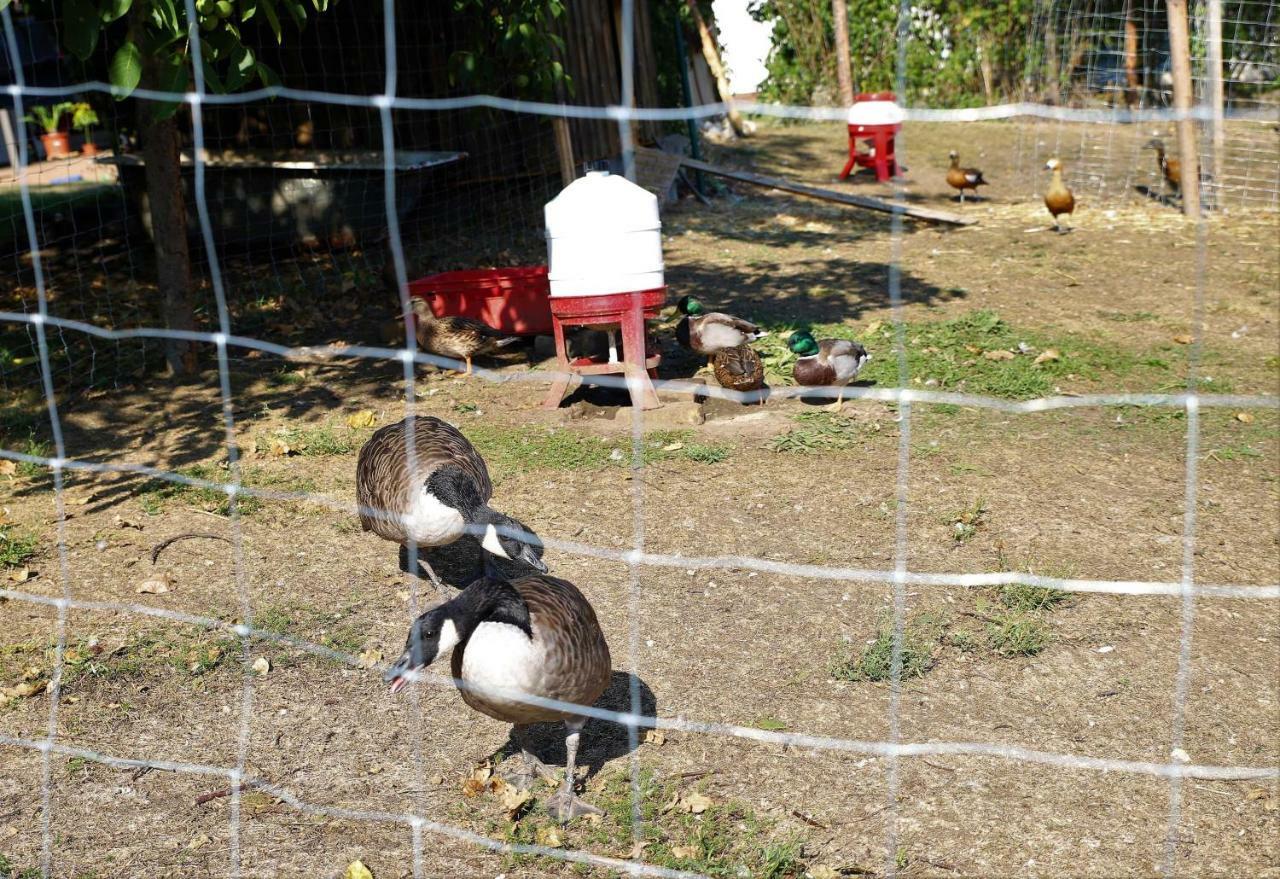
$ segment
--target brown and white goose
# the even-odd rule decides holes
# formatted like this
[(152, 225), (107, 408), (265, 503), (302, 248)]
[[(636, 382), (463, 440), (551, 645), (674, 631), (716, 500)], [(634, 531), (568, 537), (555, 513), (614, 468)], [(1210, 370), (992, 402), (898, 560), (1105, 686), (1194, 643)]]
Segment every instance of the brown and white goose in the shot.
[(448, 423), (431, 416), (412, 416), (377, 430), (359, 451), (355, 488), (362, 528), (400, 545), (400, 570), (420, 577), (415, 560), (439, 589), (444, 586), (426, 559), (410, 559), (409, 547), (428, 548), (451, 544), (470, 531), (483, 548), (486, 573), (491, 569), (491, 556), (522, 562), (543, 573), (548, 569), (541, 559), (541, 544), (521, 522), (488, 506), (493, 488), (484, 460), (465, 436)]
[[(539, 722), (564, 721), (566, 728), (566, 766), (561, 789), (547, 801), (547, 810), (561, 822), (583, 815), (603, 813), (574, 795), (575, 770), (579, 737), (587, 718), (572, 711), (524, 702), (516, 696), (536, 697), (590, 707), (603, 693), (611, 680), (611, 655), (591, 604), (573, 584), (544, 574), (510, 580), (479, 578), (451, 600), (424, 613), (412, 624), (404, 652), (383, 675), (393, 694), (406, 685), (412, 675), (452, 649), (451, 673), (465, 703), (487, 716), (519, 726)], [(524, 749), (521, 756), (527, 767), (542, 774), (549, 772), (539, 759)]]

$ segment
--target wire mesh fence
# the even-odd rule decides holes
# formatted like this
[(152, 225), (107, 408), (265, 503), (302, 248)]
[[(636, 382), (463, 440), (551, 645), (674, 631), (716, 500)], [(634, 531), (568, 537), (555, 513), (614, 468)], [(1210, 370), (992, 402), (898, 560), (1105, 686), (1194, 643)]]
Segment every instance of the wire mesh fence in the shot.
[[(632, 860), (476, 833), (429, 811), (421, 799), (405, 812), (367, 809), (300, 796), (290, 785), (257, 776), (250, 767), (255, 701), (254, 645), (268, 641), (366, 671), (366, 657), (259, 626), (244, 554), (243, 509), (262, 500), (299, 502), (351, 514), (350, 502), (306, 487), (279, 488), (246, 479), (236, 373), (281, 369), (301, 359), (337, 364), (350, 376), (367, 367), (399, 390), (391, 406), (411, 414), (420, 398), (417, 367), (460, 368), (459, 361), (414, 350), (404, 331), (408, 282), (430, 271), (538, 264), (544, 252), (541, 207), (565, 184), (556, 120), (569, 119), (577, 169), (598, 161), (635, 174), (635, 148), (724, 112), (720, 105), (665, 110), (655, 46), (667, 19), (644, 4), (621, 3), (616, 34), (572, 12), (556, 51), (586, 97), (564, 103), (480, 97), (461, 45), (467, 25), (431, 8), (407, 11), (387, 2), (379, 18), (343, 3), (339, 19), (264, 57), (283, 82), (247, 95), (217, 95), (199, 63), (188, 91), (107, 102), (103, 83), (28, 81), (42, 20), (3, 9), (14, 111), (79, 92), (101, 97), (118, 150), (98, 163), (73, 158), (35, 163), (33, 143), (14, 140), (12, 207), (0, 229), (11, 287), (0, 306), (0, 383), (6, 397), (3, 461), (48, 471), (55, 503), (58, 584), (45, 591), (4, 588), (3, 599), (57, 612), (47, 726), (28, 735), (0, 735), (0, 743), (42, 758), (41, 871), (60, 875), (53, 756), (223, 779), (230, 805), (227, 873), (245, 875), (241, 842), (247, 793), (263, 791), (299, 813), (395, 826), (412, 835), (413, 876), (426, 875), (424, 833), (510, 854), (529, 854), (638, 875), (699, 875), (646, 861), (642, 844)], [(1221, 392), (1205, 383), (1201, 356), (1211, 219), (1199, 226), (1187, 372), (1161, 391), (1002, 395), (920, 386), (909, 355), (919, 344), (905, 316), (910, 291), (902, 270), (908, 223), (900, 210), (887, 221), (891, 250), (883, 281), (892, 365), (885, 385), (840, 391), (848, 400), (889, 402), (898, 426), (893, 498), (893, 552), (883, 567), (855, 567), (709, 550), (701, 555), (649, 550), (650, 539), (670, 524), (645, 508), (646, 418), (637, 410), (621, 435), (630, 464), (629, 535), (610, 546), (543, 533), (546, 547), (569, 556), (626, 566), (625, 663), (633, 678), (626, 711), (564, 704), (528, 693), (513, 696), (621, 725), (629, 736), (633, 836), (642, 842), (638, 739), (647, 728), (885, 760), (883, 873), (900, 872), (902, 765), (912, 758), (951, 755), (1155, 777), (1169, 784), (1163, 870), (1176, 873), (1186, 779), (1276, 780), (1275, 766), (1192, 763), (1184, 749), (1198, 601), (1221, 599), (1280, 600), (1277, 583), (1204, 583), (1195, 570), (1202, 412), (1217, 410), (1267, 413), (1280, 407), (1274, 394)], [(932, 572), (912, 569), (913, 410), (951, 405), (1020, 417), (1051, 411), (1144, 407), (1185, 417), (1178, 576), (1135, 580), (998, 572)], [(1181, 615), (1166, 760), (1138, 760), (983, 741), (911, 741), (901, 724), (911, 589), (982, 588), (1013, 584), (1067, 592), (1179, 599)], [(642, 598), (657, 571), (747, 572), (892, 587), (887, 714), (884, 740), (771, 730), (708, 718), (669, 717), (644, 712), (637, 683), (643, 662)], [(1050, 155), (1066, 160), (1075, 190), (1101, 208), (1150, 204), (1133, 187), (1158, 188), (1160, 170), (1142, 144), (1178, 119), (1166, 106), (1163, 4), (1128, 4), (1121, 12), (1072, 2), (1034, 4), (1018, 104), (975, 110), (910, 102), (900, 148), (910, 165), (913, 132), (934, 121), (953, 126), (997, 125), (1018, 201), (1038, 201), (1039, 168)], [(224, 632), (238, 641), (242, 670), (234, 751), (226, 762), (167, 760), (65, 743), (59, 712), (71, 612), (108, 611)], [(137, 476), (224, 496), (232, 549), (227, 583), (236, 620), (144, 603), (100, 600), (68, 563), (66, 479), (83, 474)], [(96, 459), (82, 455), (64, 435), (62, 405), (87, 393), (124, 389), (153, 393), (171, 340), (193, 341), (202, 360), (217, 362), (217, 408), (198, 430), (222, 436), (224, 468), (213, 471), (151, 466), (125, 454)], [(1275, 211), (1280, 184), (1275, 138), (1276, 23), (1272, 3), (1223, 3), (1228, 153), (1200, 159), (1223, 172), (1210, 185), (1219, 210)], [(129, 123), (138, 104), (181, 99), (189, 159), (181, 174), (192, 257), (194, 326), (166, 330), (143, 169), (131, 159)], [(761, 120), (841, 127), (844, 109), (762, 104), (746, 106)], [(659, 383), (665, 394), (753, 402), (747, 395), (669, 376)], [(475, 372), (479, 380), (544, 387), (557, 373), (546, 368)], [(502, 95), (523, 72), (489, 44), (492, 87)], [(935, 20), (904, 4), (891, 16), (898, 33), (929, 32)], [(906, 42), (895, 46), (896, 91), (911, 95)], [(1134, 85), (1124, 46), (1137, 24), (1143, 62)], [(775, 387), (769, 398), (838, 396), (835, 389)], [(940, 31), (928, 37), (950, 53), (962, 35)], [(911, 200), (900, 180), (885, 195), (899, 209)], [(450, 677), (426, 674), (421, 680), (444, 689), (466, 685)], [(416, 743), (425, 736), (417, 702), (410, 731)], [(628, 382), (601, 375), (590, 383), (625, 388)], [(1204, 86), (1203, 49), (1197, 42), (1197, 85)], [(1199, 3), (1194, 16), (1199, 35), (1208, 4)], [(424, 599), (414, 589), (411, 618)]]

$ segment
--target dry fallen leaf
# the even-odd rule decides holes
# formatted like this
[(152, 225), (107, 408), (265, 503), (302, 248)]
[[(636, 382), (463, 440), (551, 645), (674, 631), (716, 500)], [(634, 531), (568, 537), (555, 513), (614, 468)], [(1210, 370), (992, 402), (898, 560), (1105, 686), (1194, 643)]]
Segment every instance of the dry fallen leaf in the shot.
[(273, 456), (283, 457), (291, 454), (294, 450), (282, 439), (276, 438), (271, 441), (269, 449), (270, 454)]
[(1014, 359), (1016, 355), (1012, 352), (1007, 350), (992, 350), (984, 352), (982, 356), (986, 359), (994, 361), (1002, 361)]
[(268, 674), (271, 670), (271, 665), (269, 661), (266, 657), (259, 657), (253, 662), (252, 667), (255, 673), (262, 675)]
[(208, 844), (213, 840), (207, 835), (202, 833), (195, 836), (189, 841), (185, 847), (188, 850), (197, 850)]
[(487, 786), (486, 782), (478, 781), (473, 778), (466, 778), (462, 784), (462, 791), (463, 795), (470, 798), (477, 796), (485, 790)]
[(979, 354), (983, 351), (980, 347), (970, 344), (965, 344), (964, 347), (967, 352), (971, 354)]
[(1246, 801), (1251, 801), (1264, 800), (1270, 798), (1270, 793), (1266, 788), (1260, 787), (1255, 787), (1247, 790), (1245, 797)]
[(663, 452), (670, 452), (677, 451), (683, 448), (684, 446), (682, 442), (673, 442), (661, 448)]
[(8, 571), (8, 579), (12, 582), (18, 584), (26, 582), (31, 576), (31, 572), (26, 566), (18, 568)]
[(809, 869), (807, 875), (812, 879), (840, 879), (840, 873), (835, 869), (826, 865), (820, 865)]
[(383, 653), (375, 648), (371, 648), (360, 653), (358, 657), (361, 668), (370, 669), (378, 665), (383, 659)]
[(1246, 424), (1250, 424), (1254, 422), (1254, 416), (1248, 412), (1242, 411), (1235, 414), (1235, 419), (1240, 422)]
[(373, 872), (358, 859), (348, 865), (342, 879), (374, 879)]
[(349, 416), (346, 420), (347, 425), (352, 428), (368, 428), (373, 427), (377, 420), (374, 411), (365, 409), (367, 410), (361, 410)]
[(40, 680), (34, 681), (24, 681), (2, 691), (10, 697), (25, 698), (29, 698), (44, 692), (48, 681)]
[(696, 814), (701, 814), (707, 810), (712, 804), (711, 799), (700, 792), (694, 791), (680, 798), (678, 805), (680, 811)]
[(633, 860), (642, 860), (644, 857), (644, 849), (650, 845), (651, 841), (646, 840), (635, 842), (626, 857)]
[(1173, 341), (1178, 344), (1187, 345), (1191, 344), (1193, 340), (1193, 336), (1189, 334), (1181, 334), (1173, 336)]
[(492, 777), (493, 773), (492, 765), (486, 762), (475, 767), (472, 771), (470, 777), (477, 782), (486, 782)]
[(504, 782), (497, 790), (498, 799), (501, 806), (506, 812), (509, 820), (516, 820), (532, 800), (532, 794), (527, 790), (523, 790)]
[(874, 320), (868, 324), (864, 331), (865, 334), (872, 334), (878, 331), (883, 326), (882, 321), (878, 320)]
[(692, 860), (697, 858), (699, 853), (697, 848), (692, 846), (682, 846), (678, 845), (671, 848), (671, 854), (676, 858)]
[(175, 581), (173, 576), (168, 571), (163, 571), (152, 574), (137, 587), (136, 592), (140, 594), (164, 594), (172, 591)]
[(242, 809), (252, 812), (261, 812), (275, 805), (276, 799), (270, 794), (260, 791), (249, 791), (241, 794), (240, 800)]
[(16, 463), (13, 461), (8, 459), (0, 461), (0, 476), (14, 476), (16, 473)]
[(664, 744), (666, 740), (665, 733), (659, 729), (650, 729), (646, 731), (644, 738), (645, 743), (660, 746)]
[(536, 833), (536, 840), (538, 844), (550, 848), (557, 848), (562, 847), (563, 843), (556, 828), (547, 826), (539, 828)]
[(1034, 359), (1034, 364), (1041, 364), (1046, 362), (1059, 360), (1061, 356), (1060, 352), (1056, 349), (1052, 348), (1047, 348)]

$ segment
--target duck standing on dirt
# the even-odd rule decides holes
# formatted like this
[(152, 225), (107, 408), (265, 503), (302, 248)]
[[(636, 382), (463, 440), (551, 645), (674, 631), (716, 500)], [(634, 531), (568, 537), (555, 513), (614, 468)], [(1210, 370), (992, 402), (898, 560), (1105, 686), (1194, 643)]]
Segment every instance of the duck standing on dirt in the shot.
[(800, 356), (793, 368), (793, 377), (797, 384), (807, 386), (840, 386), (836, 402), (825, 408), (838, 413), (842, 408), (844, 387), (853, 381), (871, 357), (863, 345), (855, 341), (836, 339), (826, 339), (819, 341), (806, 329), (792, 334), (787, 341), (789, 349)]
[(988, 185), (983, 176), (983, 172), (976, 168), (962, 168), (959, 164), (959, 153), (953, 150), (949, 152), (950, 166), (946, 176), (947, 183), (953, 188), (958, 190), (961, 203), (964, 202), (966, 189), (973, 189), (976, 197), (976, 191), (979, 186)]
[(1050, 185), (1044, 197), (1046, 207), (1053, 217), (1056, 231), (1063, 231), (1060, 224), (1059, 215), (1064, 214), (1070, 215), (1074, 212), (1075, 202), (1073, 194), (1063, 181), (1061, 162), (1056, 158), (1050, 158), (1045, 166), (1045, 170), (1053, 171)]
[(710, 359), (719, 351), (743, 345), (767, 335), (751, 322), (721, 312), (707, 312), (698, 300), (690, 296), (683, 296), (677, 304), (677, 309), (684, 316), (675, 329), (677, 341), (683, 346)]
[[(393, 694), (406, 685), (410, 676), (452, 649), (451, 674), (465, 704), (487, 716), (517, 725), (558, 721), (565, 722), (567, 762), (561, 787), (546, 803), (548, 811), (562, 823), (585, 814), (604, 814), (573, 794), (579, 737), (587, 718), (569, 708), (532, 704), (519, 697), (554, 700), (589, 707), (604, 693), (611, 679), (611, 654), (591, 604), (571, 582), (540, 574), (511, 580), (486, 577), (476, 580), (450, 601), (426, 612), (412, 624), (403, 655), (383, 675)], [(535, 775), (554, 778), (554, 773), (525, 748), (521, 757), (529, 783)]]
[(463, 360), (466, 366), (463, 375), (472, 374), (472, 357), (478, 354), (488, 353), (519, 342), (521, 337), (507, 335), (477, 320), (458, 316), (435, 317), (426, 301), (414, 297), (412, 304), (415, 323), (415, 332), (419, 348), (437, 355)]
[[(452, 544), (471, 528), (482, 548), (486, 572), (492, 568), (491, 556), (521, 562), (542, 573), (548, 569), (541, 559), (541, 544), (520, 521), (488, 507), (493, 488), (484, 460), (471, 444), (454, 426), (432, 416), (412, 416), (377, 430), (359, 451), (356, 479), (357, 508), (363, 529), (400, 544), (400, 570), (419, 577), (419, 564), (437, 588), (445, 589), (426, 558), (410, 559), (409, 546), (428, 548)], [(514, 537), (512, 533), (526, 533), (526, 537)]]
[[(720, 350), (713, 357), (712, 365), (714, 375), (722, 387), (744, 393), (760, 390), (764, 387), (764, 366), (759, 354), (748, 345), (745, 344)], [(758, 401), (761, 406), (766, 402), (763, 393)]]

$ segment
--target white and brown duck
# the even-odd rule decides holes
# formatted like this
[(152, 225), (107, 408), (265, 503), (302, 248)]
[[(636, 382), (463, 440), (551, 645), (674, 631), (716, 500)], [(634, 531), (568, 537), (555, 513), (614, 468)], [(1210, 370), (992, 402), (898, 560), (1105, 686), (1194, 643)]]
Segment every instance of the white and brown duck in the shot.
[(359, 516), (363, 529), (400, 545), (400, 569), (419, 577), (419, 565), (440, 590), (444, 586), (426, 558), (410, 559), (410, 546), (420, 549), (449, 545), (468, 533), (481, 544), (486, 573), (491, 571), (493, 557), (519, 562), (543, 573), (548, 569), (541, 559), (542, 545), (524, 524), (488, 506), (494, 491), (484, 459), (462, 433), (446, 422), (431, 416), (412, 416), (377, 430), (361, 449), (357, 461), (356, 492)]
[[(452, 649), (451, 674), (465, 704), (489, 717), (516, 725), (516, 730), (526, 724), (561, 721), (565, 724), (567, 761), (561, 788), (545, 803), (549, 812), (562, 822), (586, 814), (602, 814), (601, 810), (581, 800), (573, 793), (579, 737), (587, 718), (571, 709), (531, 703), (530, 697), (589, 707), (607, 690), (611, 676), (611, 654), (591, 603), (572, 583), (544, 574), (509, 580), (487, 577), (478, 579), (451, 600), (426, 612), (412, 624), (403, 655), (383, 673), (394, 694), (418, 672)], [(532, 773), (555, 777), (543, 762), (524, 748), (520, 758)]]

